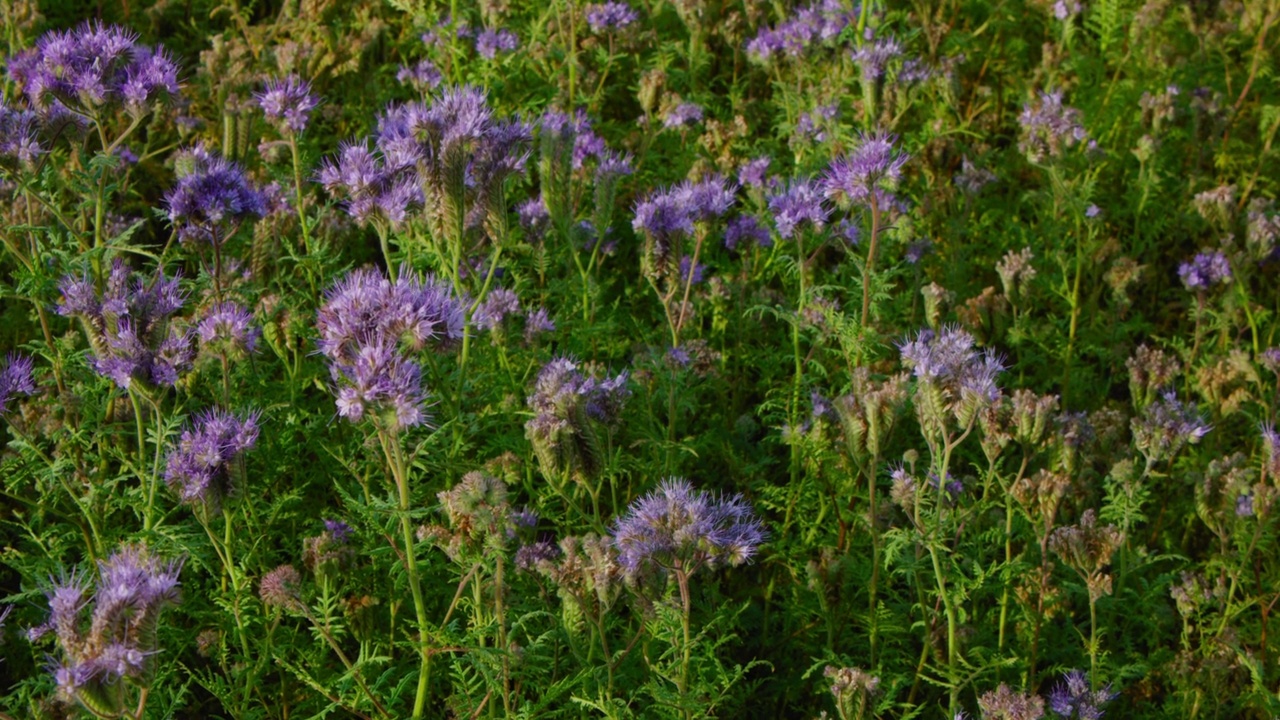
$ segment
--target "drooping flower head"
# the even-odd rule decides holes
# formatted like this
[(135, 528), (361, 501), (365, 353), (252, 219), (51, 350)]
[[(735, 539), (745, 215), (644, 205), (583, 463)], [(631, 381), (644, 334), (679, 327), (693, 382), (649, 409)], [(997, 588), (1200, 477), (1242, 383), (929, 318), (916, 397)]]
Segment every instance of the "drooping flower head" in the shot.
[(662, 483), (657, 490), (634, 501), (625, 516), (616, 521), (612, 534), (619, 554), (619, 562), (627, 573), (634, 576), (651, 569), (670, 570), (677, 568), (689, 574), (701, 566), (740, 565), (750, 560), (766, 538), (766, 532), (750, 506), (740, 495), (718, 497), (704, 491), (695, 490), (685, 479), (671, 478)]
[(53, 631), (61, 654), (50, 666), (61, 697), (68, 702), (79, 702), (100, 717), (122, 717), (126, 711), (124, 689), (127, 684), (147, 686), (153, 667), (152, 658), (159, 653), (156, 636), (160, 613), (179, 602), (178, 583), (182, 562), (163, 562), (142, 546), (126, 545), (98, 563), (99, 579), (94, 588), (84, 574), (77, 572), (53, 581), (49, 590), (50, 616), (46, 624), (33, 629), (28, 635), (35, 640)]
[(173, 224), (182, 240), (202, 240), (212, 243), (223, 243), (234, 226), (250, 218), (261, 217), (268, 213), (267, 199), (264, 193), (252, 184), (238, 165), (215, 155), (202, 144), (198, 145), (179, 154), (175, 164), (177, 183), (165, 196), (169, 220)]
[(869, 204), (873, 196), (881, 209), (888, 207), (893, 201), (892, 191), (896, 187), (908, 157), (894, 149), (895, 136), (883, 133), (863, 135), (856, 150), (832, 163), (822, 181), (825, 196), (848, 206)]
[(16, 353), (10, 353), (5, 360), (3, 368), (0, 368), (0, 416), (8, 411), (10, 401), (18, 395), (33, 395), (36, 390), (33, 371), (33, 364), (30, 357)]
[(289, 75), (282, 79), (273, 79), (267, 82), (262, 92), (255, 95), (267, 119), (282, 133), (300, 134), (306, 129), (311, 111), (318, 106), (319, 102), (312, 93), (310, 84), (295, 75)]
[(9, 63), (9, 72), (33, 107), (44, 110), (61, 106), (84, 116), (95, 117), (112, 105), (119, 104), (135, 114), (145, 112), (152, 103), (166, 99), (178, 93), (177, 66), (162, 49), (153, 50), (138, 43), (135, 35), (121, 27), (95, 22), (86, 22), (73, 30), (49, 32), (42, 36), (32, 49), (11, 59)]
[(238, 492), (237, 481), (243, 476), (239, 461), (242, 454), (253, 447), (259, 435), (259, 413), (250, 413), (242, 416), (218, 409), (213, 409), (197, 417), (193, 425), (183, 432), (176, 447), (168, 456), (165, 480), (183, 503), (201, 506), (208, 512), (216, 512), (225, 500)]

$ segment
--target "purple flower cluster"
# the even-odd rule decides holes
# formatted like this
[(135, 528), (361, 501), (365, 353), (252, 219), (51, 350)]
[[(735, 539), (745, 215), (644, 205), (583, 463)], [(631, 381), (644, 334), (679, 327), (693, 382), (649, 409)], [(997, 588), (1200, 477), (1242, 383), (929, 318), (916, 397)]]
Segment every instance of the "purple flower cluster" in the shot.
[(490, 29), (486, 28), (475, 35), (475, 49), (478, 54), (487, 59), (492, 59), (500, 52), (513, 52), (519, 45), (519, 38), (512, 32), (505, 29)]
[(840, 0), (823, 0), (797, 10), (791, 17), (773, 27), (764, 27), (746, 46), (747, 53), (754, 60), (767, 63), (776, 55), (785, 55), (792, 58), (800, 58), (812, 45), (834, 41), (850, 23), (853, 16)]
[(799, 117), (793, 135), (793, 140), (822, 143), (828, 139), (828, 127), (834, 124), (839, 116), (839, 104), (833, 104), (822, 105), (809, 112), (802, 113)]
[(906, 340), (899, 345), (902, 360), (923, 387), (915, 403), (925, 425), (937, 428), (951, 414), (963, 428), (973, 422), (979, 411), (996, 403), (1002, 395), (996, 381), (1004, 368), (1001, 359), (990, 351), (979, 352), (974, 347), (974, 337), (956, 327), (943, 327), (940, 332), (921, 330), (914, 340)]
[(684, 127), (696, 124), (702, 121), (704, 117), (703, 107), (693, 103), (685, 102), (679, 104), (670, 110), (664, 115), (663, 122), (664, 127), (670, 129)]
[(657, 490), (633, 502), (626, 515), (616, 521), (612, 534), (619, 556), (619, 563), (628, 575), (635, 576), (650, 570), (679, 570), (688, 576), (702, 566), (715, 567), (721, 565), (738, 566), (750, 560), (768, 535), (751, 507), (741, 495), (718, 497), (704, 491), (697, 491), (685, 479), (671, 478), (662, 483)]
[(179, 374), (189, 368), (194, 357), (190, 334), (170, 322), (171, 316), (181, 309), (184, 301), (177, 278), (167, 279), (161, 270), (150, 283), (141, 278), (132, 278), (129, 268), (117, 258), (108, 276), (102, 296), (98, 297), (93, 281), (88, 278), (64, 277), (59, 285), (64, 300), (56, 308), (60, 315), (80, 318), (85, 322), (93, 347), (92, 365), (96, 372), (114, 381), (119, 387), (127, 389), (134, 379), (159, 385), (175, 386)]
[(1062, 105), (1062, 91), (1040, 92), (1038, 105), (1026, 104), (1018, 119), (1024, 133), (1019, 147), (1031, 162), (1041, 162), (1048, 158), (1060, 157), (1064, 150), (1088, 139), (1088, 134), (1081, 121), (1082, 114), (1079, 110)]
[(829, 210), (824, 203), (822, 188), (817, 182), (806, 178), (793, 178), (784, 185), (780, 186), (771, 194), (767, 196), (768, 207), (773, 216), (778, 233), (783, 239), (791, 239), (800, 228), (806, 223), (816, 230), (821, 230), (828, 220)]
[(1222, 252), (1198, 253), (1192, 260), (1179, 265), (1178, 274), (1184, 286), (1189, 290), (1202, 291), (1210, 288), (1215, 285), (1227, 283), (1232, 279), (1232, 273), (1229, 261), (1223, 253)]
[(644, 235), (646, 244), (644, 261), (648, 270), (661, 277), (674, 269), (674, 263), (678, 261), (677, 244), (681, 238), (693, 232), (695, 223), (712, 221), (725, 215), (735, 202), (736, 186), (719, 175), (712, 175), (696, 183), (687, 181), (668, 189), (653, 192), (635, 206), (632, 228)]
[(28, 632), (33, 641), (53, 631), (62, 652), (62, 660), (53, 662), (52, 670), (60, 695), (68, 702), (79, 700), (93, 702), (101, 717), (120, 717), (125, 713), (123, 688), (126, 682), (145, 686), (149, 679), (153, 656), (160, 651), (156, 646), (156, 630), (161, 612), (179, 601), (178, 582), (182, 562), (164, 563), (140, 546), (126, 545), (98, 564), (99, 580), (92, 593), (89, 580), (78, 572), (54, 582), (47, 594), (50, 606), (49, 622)]
[(33, 364), (30, 357), (16, 353), (12, 353), (7, 356), (4, 366), (0, 371), (0, 416), (9, 410), (9, 401), (18, 395), (31, 395), (35, 393), (36, 389), (33, 371)]
[(342, 143), (336, 161), (324, 161), (317, 178), (329, 193), (345, 197), (344, 203), (347, 213), (360, 224), (385, 223), (393, 227), (400, 225), (406, 220), (412, 207), (423, 205), (424, 196), (416, 181), (413, 164), (392, 164), (389, 157), (380, 151), (371, 150), (366, 142)]
[(177, 229), (179, 238), (183, 240), (204, 240), (214, 244), (224, 242), (232, 226), (251, 217), (261, 217), (268, 213), (267, 196), (252, 185), (238, 165), (213, 154), (201, 143), (179, 154), (175, 163), (177, 182), (165, 197), (169, 220)]
[(0, 99), (0, 161), (14, 161), (28, 168), (34, 166), (36, 161), (45, 151), (40, 142), (39, 137), (41, 126), (38, 114), (28, 110), (11, 108)]
[(752, 244), (764, 248), (771, 247), (773, 242), (768, 230), (753, 216), (745, 215), (729, 219), (724, 234), (724, 244), (727, 249), (736, 250), (739, 245)]
[(586, 17), (588, 25), (593, 33), (599, 34), (615, 30), (621, 30), (636, 22), (639, 18), (639, 14), (627, 4), (616, 0), (611, 0), (607, 2), (589, 5), (586, 10)]
[(262, 92), (255, 95), (267, 119), (282, 133), (301, 134), (308, 124), (310, 113), (320, 104), (312, 94), (310, 84), (295, 75), (290, 75), (283, 79), (274, 79), (268, 82)]
[(832, 162), (821, 182), (826, 196), (845, 205), (860, 205), (869, 204), (873, 197), (878, 207), (883, 209), (892, 205), (895, 199), (890, 193), (896, 186), (908, 157), (894, 149), (895, 136), (883, 133), (863, 135), (857, 148), (851, 153)]
[(368, 410), (375, 410), (391, 428), (414, 426), (425, 422), (420, 366), (404, 351), (418, 351), (430, 345), (440, 350), (463, 338), (466, 309), (445, 284), (429, 277), (425, 282), (404, 270), (394, 282), (372, 269), (360, 269), (347, 275), (326, 292), (326, 301), (317, 315), (318, 349), (329, 359), (331, 376), (336, 388), (338, 413), (352, 421), (360, 421)]
[(738, 180), (741, 185), (750, 188), (764, 188), (767, 181), (767, 173), (772, 160), (767, 156), (761, 156), (746, 162), (738, 170)]
[(177, 66), (161, 49), (153, 50), (137, 43), (136, 35), (117, 26), (90, 21), (72, 30), (47, 33), (40, 38), (32, 49), (10, 59), (9, 72), (34, 107), (49, 110), (69, 109), (81, 115), (95, 117), (109, 105), (120, 103), (135, 115), (144, 112), (153, 103), (178, 93)]
[(1052, 689), (1047, 697), (1049, 710), (1065, 720), (1100, 720), (1103, 715), (1103, 707), (1117, 696), (1108, 686), (1096, 691), (1092, 690), (1086, 673), (1079, 670), (1071, 670), (1064, 675), (1063, 681)]
[(229, 356), (239, 356), (256, 351), (257, 343), (262, 331), (254, 325), (252, 314), (242, 306), (233, 302), (216, 303), (197, 325), (196, 332), (201, 347), (207, 351), (225, 353)]
[[(521, 309), (519, 299), (513, 291), (503, 288), (495, 288), (475, 310), (472, 317), (472, 323), (479, 329), (493, 331), (501, 330), (507, 317), (520, 313)], [(537, 334), (554, 330), (555, 326), (544, 307), (525, 313), (525, 338), (531, 341)]]
[(889, 62), (902, 56), (903, 52), (900, 44), (892, 37), (867, 41), (861, 46), (851, 51), (850, 56), (859, 66), (864, 80), (869, 82), (877, 80), (882, 77)]
[(526, 436), (531, 442), (547, 476), (558, 476), (564, 472), (589, 476), (601, 468), (602, 452), (597, 426), (611, 427), (617, 423), (630, 392), (627, 386), (629, 375), (626, 370), (611, 378), (600, 379), (582, 374), (576, 362), (564, 357), (552, 360), (543, 367), (536, 379), (533, 393), (526, 401), (535, 416), (525, 424)]
[(227, 498), (232, 497), (238, 489), (233, 475), (241, 475), (236, 466), (242, 453), (253, 447), (259, 434), (259, 413), (251, 413), (242, 417), (215, 408), (197, 417), (192, 427), (184, 430), (175, 449), (168, 456), (165, 480), (178, 496), (181, 502), (202, 507), (208, 512), (216, 512)]
[(1130, 423), (1134, 445), (1146, 458), (1149, 464), (1165, 459), (1170, 459), (1186, 444), (1197, 444), (1212, 428), (1193, 407), (1179, 401), (1173, 389), (1162, 393), (1161, 398), (1147, 406), (1141, 416), (1133, 418)]
[(397, 80), (421, 92), (436, 88), (443, 81), (443, 75), (434, 63), (428, 59), (424, 59), (414, 64), (401, 66), (397, 75)]

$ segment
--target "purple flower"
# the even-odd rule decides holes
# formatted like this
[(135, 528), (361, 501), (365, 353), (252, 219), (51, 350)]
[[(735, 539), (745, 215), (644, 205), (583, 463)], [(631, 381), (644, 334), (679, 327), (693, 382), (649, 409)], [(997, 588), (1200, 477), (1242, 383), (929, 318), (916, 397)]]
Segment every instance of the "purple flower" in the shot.
[(539, 307), (526, 313), (525, 322), (525, 338), (527, 342), (531, 342), (538, 334), (555, 331), (556, 327), (554, 322), (550, 317), (547, 309), (543, 307)]
[(734, 250), (741, 244), (754, 244), (760, 247), (772, 247), (772, 240), (767, 229), (763, 227), (754, 216), (739, 216), (728, 221), (724, 234), (724, 244), (727, 249)]
[(1133, 418), (1130, 423), (1134, 445), (1146, 458), (1149, 464), (1165, 459), (1170, 459), (1186, 444), (1197, 444), (1212, 428), (1193, 407), (1178, 401), (1175, 391), (1169, 390), (1162, 394), (1161, 398), (1146, 407), (1141, 417)]
[(1116, 697), (1108, 686), (1096, 691), (1091, 690), (1087, 674), (1079, 670), (1071, 670), (1065, 674), (1062, 681), (1051, 690), (1048, 696), (1048, 706), (1051, 712), (1066, 720), (1099, 720), (1103, 715), (1102, 707)]
[(235, 224), (252, 217), (261, 217), (267, 213), (266, 196), (249, 182), (241, 169), (236, 164), (214, 155), (200, 144), (180, 153), (176, 162), (177, 182), (165, 197), (169, 220), (177, 229), (181, 240), (201, 239), (213, 243), (220, 243), (226, 240), (227, 231)]
[(754, 188), (763, 188), (766, 183), (767, 174), (771, 161), (769, 157), (763, 156), (748, 161), (741, 166), (738, 173), (738, 181), (744, 186)]
[(941, 331), (923, 330), (912, 340), (906, 340), (899, 344), (902, 361), (923, 386), (922, 413), (931, 413), (933, 422), (941, 422), (943, 412), (954, 415), (961, 426), (968, 426), (982, 409), (989, 407), (1000, 399), (1001, 392), (995, 380), (1005, 367), (999, 357), (989, 351), (979, 352), (974, 348), (975, 340), (967, 332), (955, 327), (944, 327)]
[(1046, 158), (1058, 158), (1066, 149), (1087, 140), (1089, 136), (1081, 122), (1081, 111), (1063, 105), (1061, 91), (1040, 92), (1038, 107), (1027, 103), (1018, 119), (1024, 134), (1019, 146), (1031, 162), (1041, 162)]
[(827, 127), (837, 119), (839, 114), (839, 106), (834, 104), (820, 106), (810, 112), (801, 113), (793, 134), (793, 140), (802, 140), (822, 143), (827, 139)]
[(796, 10), (793, 15), (775, 26), (762, 28), (756, 37), (747, 42), (746, 49), (749, 56), (757, 62), (768, 62), (776, 55), (782, 54), (796, 59), (815, 46), (836, 40), (854, 17), (839, 0), (821, 0), (821, 1)]
[(318, 106), (318, 101), (311, 93), (310, 84), (295, 75), (290, 75), (283, 79), (274, 79), (267, 82), (264, 91), (255, 95), (267, 119), (283, 133), (301, 134), (308, 124), (310, 112)]
[(521, 202), (517, 207), (517, 213), (521, 225), (527, 232), (529, 239), (534, 240), (541, 240), (550, 224), (550, 217), (545, 204), (540, 196)]
[(421, 92), (435, 88), (443, 81), (443, 76), (440, 70), (428, 59), (424, 59), (413, 65), (401, 66), (397, 75), (397, 80), (402, 83), (408, 85)]
[(737, 566), (749, 561), (768, 536), (749, 504), (739, 495), (717, 497), (703, 491), (697, 491), (684, 479), (672, 478), (662, 483), (656, 491), (634, 501), (625, 516), (616, 521), (612, 534), (622, 568), (631, 576), (638, 575), (649, 569), (676, 570), (689, 575), (703, 565), (713, 567), (724, 564)]
[(511, 31), (504, 29), (484, 29), (475, 36), (475, 48), (478, 54), (487, 59), (492, 59), (500, 52), (510, 52), (515, 50), (519, 44), (518, 37)]
[(1079, 0), (1057, 0), (1053, 7), (1053, 11), (1055, 18), (1061, 21), (1067, 21), (1082, 12), (1083, 7)]
[(815, 229), (822, 229), (827, 222), (828, 210), (825, 205), (818, 184), (811, 180), (803, 178), (794, 178), (778, 191), (767, 197), (768, 208), (772, 212), (779, 236), (785, 239), (791, 239), (802, 224), (808, 223)]
[(698, 183), (683, 182), (669, 192), (684, 208), (694, 221), (704, 221), (719, 217), (725, 214), (735, 201), (735, 188), (718, 175), (712, 175)]
[(156, 632), (161, 612), (179, 601), (178, 583), (182, 562), (163, 563), (141, 546), (126, 545), (98, 564), (99, 578), (90, 603), (90, 583), (84, 574), (76, 572), (53, 582), (49, 591), (50, 617), (46, 624), (31, 631), (30, 636), (36, 640), (51, 630), (55, 633), (62, 657), (51, 668), (63, 699), (69, 702), (81, 697), (93, 699), (93, 706), (106, 716), (116, 717), (124, 715), (124, 683), (145, 681), (152, 668), (150, 659), (157, 653)]
[(121, 102), (131, 113), (142, 114), (152, 103), (178, 94), (177, 65), (161, 50), (153, 50), (136, 42), (136, 36), (121, 27), (95, 22), (84, 23), (74, 30), (45, 33), (32, 49), (11, 59), (9, 65), (10, 74), (34, 107), (44, 110), (72, 107), (81, 115), (96, 115), (107, 105)]
[(592, 4), (586, 8), (586, 18), (591, 31), (598, 34), (614, 30), (620, 30), (636, 22), (639, 18), (638, 13), (625, 3), (614, 0), (608, 2)]
[(863, 77), (869, 81), (877, 80), (882, 76), (887, 65), (890, 61), (902, 55), (902, 48), (894, 38), (890, 37), (884, 39), (869, 41), (850, 53), (851, 58), (860, 66)]
[(679, 276), (681, 284), (691, 283), (695, 285), (701, 283), (704, 278), (705, 265), (701, 263), (694, 265), (691, 257), (686, 255), (681, 258), (679, 266)]
[(261, 332), (253, 323), (253, 316), (242, 306), (232, 301), (215, 304), (197, 326), (196, 333), (202, 348), (234, 355), (255, 352)]
[(894, 147), (895, 136), (879, 133), (870, 135), (863, 135), (857, 149), (852, 153), (834, 161), (830, 166), (822, 181), (826, 197), (851, 205), (866, 205), (873, 196), (880, 207), (884, 208), (892, 204), (893, 196), (887, 192), (895, 187), (901, 176), (901, 171), (907, 160), (907, 156), (897, 152)]
[(234, 479), (243, 477), (243, 472), (236, 467), (240, 455), (255, 445), (259, 432), (259, 414), (255, 412), (240, 416), (214, 408), (198, 416), (192, 426), (183, 432), (176, 447), (168, 456), (165, 481), (183, 503), (202, 506), (208, 512), (216, 512), (225, 500), (238, 492)]
[(1208, 253), (1198, 253), (1191, 261), (1180, 264), (1178, 271), (1181, 281), (1188, 290), (1206, 290), (1215, 285), (1229, 282), (1232, 278), (1232, 273), (1228, 259), (1223, 253), (1217, 251)]
[(633, 229), (657, 240), (668, 241), (693, 232), (693, 220), (688, 203), (688, 197), (672, 192), (659, 192), (651, 195), (636, 205), (633, 223)]
[(508, 315), (518, 313), (520, 309), (519, 300), (513, 291), (503, 288), (495, 288), (488, 295), (485, 300), (473, 313), (472, 322), (478, 328), (484, 330), (493, 330), (499, 327)]
[(702, 121), (704, 116), (703, 108), (697, 104), (685, 102), (670, 110), (664, 117), (663, 121), (664, 127), (670, 129), (692, 125)]
[(323, 521), (326, 531), (335, 542), (342, 543), (346, 543), (352, 533), (352, 529), (345, 521), (337, 520), (325, 519)]
[(327, 191), (338, 196), (345, 196), (344, 205), (348, 214), (361, 224), (384, 222), (396, 227), (405, 221), (411, 208), (423, 205), (424, 197), (414, 178), (411, 164), (392, 164), (387, 156), (373, 151), (365, 143), (344, 143), (340, 148), (336, 162), (326, 160), (321, 166), (318, 178)]
[(602, 449), (599, 436), (603, 429), (617, 424), (626, 400), (630, 395), (627, 383), (629, 375), (625, 371), (611, 378), (600, 379), (583, 374), (573, 360), (561, 357), (548, 362), (538, 374), (532, 395), (528, 396), (527, 403), (534, 416), (525, 424), (526, 436), (532, 443), (540, 464), (548, 476), (558, 476), (563, 473), (590, 476), (599, 470), (602, 459)]
[(36, 387), (34, 379), (32, 358), (16, 353), (11, 353), (7, 356), (4, 366), (0, 371), (0, 414), (5, 413), (9, 408), (9, 401), (17, 395), (31, 395), (35, 393)]
[(39, 140), (40, 124), (38, 114), (32, 111), (9, 108), (0, 98), (0, 160), (10, 159), (29, 169), (34, 168), (37, 159), (46, 151)]

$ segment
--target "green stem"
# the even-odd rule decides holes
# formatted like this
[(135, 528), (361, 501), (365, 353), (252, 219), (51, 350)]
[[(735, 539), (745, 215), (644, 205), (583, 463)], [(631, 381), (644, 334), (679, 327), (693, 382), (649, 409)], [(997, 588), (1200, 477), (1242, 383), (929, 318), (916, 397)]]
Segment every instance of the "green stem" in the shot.
[(410, 495), (405, 461), (398, 436), (393, 432), (379, 430), (379, 438), (392, 471), (397, 491), (398, 512), (404, 544), (406, 568), (419, 628), (419, 649), (421, 657), (421, 665), (412, 718), (423, 718), (427, 699), (430, 671), (430, 654), (428, 646), (428, 621), (415, 552), (415, 541), (410, 515)]

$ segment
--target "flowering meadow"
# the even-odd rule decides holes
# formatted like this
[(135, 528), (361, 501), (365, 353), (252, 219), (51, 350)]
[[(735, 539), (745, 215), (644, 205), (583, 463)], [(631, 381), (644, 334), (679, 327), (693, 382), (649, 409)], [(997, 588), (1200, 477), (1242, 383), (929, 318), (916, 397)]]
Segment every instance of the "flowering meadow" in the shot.
[(804, 718), (909, 719), (1275, 718), (1280, 715), (1280, 154), (1280, 0), (442, 0), (0, 0), (0, 719)]

